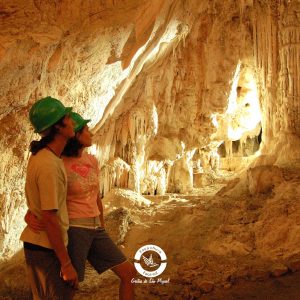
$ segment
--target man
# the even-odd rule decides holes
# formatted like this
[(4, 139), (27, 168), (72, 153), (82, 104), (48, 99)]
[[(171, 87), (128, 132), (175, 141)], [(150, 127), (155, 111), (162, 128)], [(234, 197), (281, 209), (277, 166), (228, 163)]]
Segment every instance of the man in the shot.
[(45, 231), (35, 232), (27, 226), (21, 235), (21, 239), (24, 243), (24, 249), (25, 257), (33, 299), (65, 300), (73, 298), (74, 291), (78, 284), (77, 274), (71, 262), (66, 248), (67, 244), (67, 231), (69, 226), (68, 215), (66, 205), (66, 194), (67, 188), (66, 175), (63, 163), (60, 156), (69, 138), (74, 137), (74, 124), (69, 114), (73, 108), (67, 108), (58, 100), (51, 97), (46, 97), (36, 102), (32, 107), (29, 115), (30, 121), (34, 128), (36, 133), (38, 133), (43, 137), (38, 141), (33, 141), (30, 146), (31, 156), (28, 163), (25, 190), (28, 208), (33, 213), (45, 224)]

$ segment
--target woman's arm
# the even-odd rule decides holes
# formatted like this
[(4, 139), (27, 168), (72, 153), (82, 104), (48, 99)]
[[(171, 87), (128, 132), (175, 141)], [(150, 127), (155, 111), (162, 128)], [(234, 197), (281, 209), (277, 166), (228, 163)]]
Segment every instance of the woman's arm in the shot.
[(100, 213), (99, 217), (100, 219), (101, 226), (104, 228), (105, 227), (104, 218), (103, 211), (102, 198), (99, 192), (97, 199), (97, 203)]
[(29, 227), (33, 232), (38, 233), (41, 231), (45, 231), (45, 226), (43, 221), (38, 219), (30, 210), (28, 210), (24, 218), (25, 221)]

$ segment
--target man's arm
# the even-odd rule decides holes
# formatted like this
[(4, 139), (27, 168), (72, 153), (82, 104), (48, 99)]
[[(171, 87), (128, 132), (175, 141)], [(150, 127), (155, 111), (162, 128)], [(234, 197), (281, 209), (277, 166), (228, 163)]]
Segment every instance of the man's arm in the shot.
[(44, 223), (46, 233), (50, 243), (56, 254), (61, 264), (61, 269), (64, 280), (69, 282), (72, 286), (77, 287), (78, 283), (78, 279), (77, 274), (72, 264), (66, 248), (63, 241), (62, 236), (61, 230), (56, 212), (56, 210), (42, 210), (42, 220)]

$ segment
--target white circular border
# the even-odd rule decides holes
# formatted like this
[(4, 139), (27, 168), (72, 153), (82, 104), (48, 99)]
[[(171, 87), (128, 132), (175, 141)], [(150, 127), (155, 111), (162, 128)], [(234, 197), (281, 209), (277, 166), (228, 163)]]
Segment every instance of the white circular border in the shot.
[[(167, 257), (164, 251), (158, 246), (150, 244), (151, 245), (147, 245), (143, 246), (137, 250), (137, 251), (134, 258), (135, 260), (139, 261), (143, 253), (147, 252), (148, 251), (153, 251), (159, 254), (161, 260), (167, 260)], [(134, 262), (135, 267), (138, 272), (142, 275), (146, 277), (154, 277), (158, 276), (163, 273), (167, 265), (167, 262), (161, 262), (161, 263), (160, 267), (156, 270), (152, 272), (144, 270), (140, 264), (139, 262)]]

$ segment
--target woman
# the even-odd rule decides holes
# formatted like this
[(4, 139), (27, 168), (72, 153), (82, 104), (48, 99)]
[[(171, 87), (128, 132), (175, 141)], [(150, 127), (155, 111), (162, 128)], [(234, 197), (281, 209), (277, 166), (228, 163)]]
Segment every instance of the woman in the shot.
[(68, 181), (67, 198), (67, 204), (70, 226), (68, 233), (69, 238), (68, 251), (72, 262), (78, 274), (79, 281), (84, 281), (85, 263), (87, 259), (97, 272), (100, 273), (110, 269), (121, 279), (119, 293), (120, 299), (133, 299), (134, 293), (134, 286), (130, 281), (136, 274), (134, 266), (130, 263), (110, 238), (106, 232), (104, 227), (103, 208), (99, 191), (99, 174), (98, 163), (95, 157), (85, 152), (84, 149), (92, 145), (92, 135), (87, 124), (91, 120), (85, 120), (79, 114), (71, 112), (71, 116), (75, 123), (75, 137), (69, 140), (62, 154), (63, 160), (67, 174)]
[(28, 162), (25, 189), (27, 203), (29, 210), (33, 213), (41, 220), (44, 225), (44, 231), (40, 232), (36, 232), (32, 230), (27, 226), (22, 233), (21, 239), (24, 243), (24, 250), (25, 258), (33, 299), (72, 299), (74, 294), (74, 290), (71, 286), (76, 287), (78, 282), (77, 275), (69, 257), (66, 247), (67, 243), (68, 217), (66, 202), (66, 176), (64, 166), (60, 156), (69, 138), (74, 136), (73, 122), (69, 115), (71, 108), (67, 108), (58, 100), (51, 97), (46, 97), (38, 101), (32, 106), (29, 116), (36, 133), (38, 133), (43, 137), (38, 141), (32, 141), (30, 148), (31, 155)]

